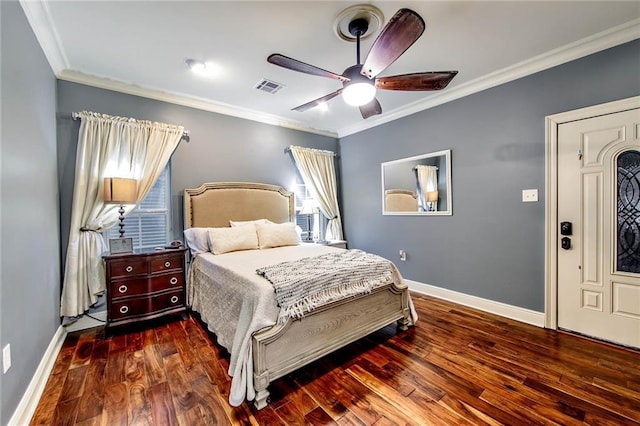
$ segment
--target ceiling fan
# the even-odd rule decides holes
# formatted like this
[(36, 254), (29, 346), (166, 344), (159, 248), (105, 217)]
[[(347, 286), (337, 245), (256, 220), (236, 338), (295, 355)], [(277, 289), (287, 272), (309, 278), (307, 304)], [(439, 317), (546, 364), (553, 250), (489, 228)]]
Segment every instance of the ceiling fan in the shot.
[(291, 109), (301, 112), (311, 109), (341, 94), (348, 104), (358, 106), (364, 119), (382, 113), (381, 105), (375, 97), (376, 89), (407, 91), (431, 91), (444, 89), (459, 71), (424, 72), (382, 77), (376, 77), (397, 59), (421, 36), (425, 29), (424, 20), (415, 12), (409, 9), (402, 8), (392, 17), (375, 40), (363, 64), (360, 60), (360, 37), (368, 31), (369, 21), (363, 18), (356, 18), (349, 22), (348, 29), (349, 33), (356, 38), (356, 64), (346, 68), (342, 74), (337, 74), (297, 60), (280, 54), (273, 54), (266, 58), (268, 62), (291, 70), (342, 81), (343, 87), (331, 93)]

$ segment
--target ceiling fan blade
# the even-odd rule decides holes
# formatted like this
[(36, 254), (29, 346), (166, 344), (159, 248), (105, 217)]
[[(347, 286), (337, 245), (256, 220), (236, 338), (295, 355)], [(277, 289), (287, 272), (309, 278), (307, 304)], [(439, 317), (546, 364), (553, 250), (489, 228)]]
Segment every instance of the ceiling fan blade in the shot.
[(319, 105), (324, 102), (326, 102), (335, 97), (341, 94), (344, 88), (341, 88), (336, 91), (324, 96), (304, 104), (299, 106), (291, 109), (299, 112), (303, 112), (315, 107)]
[(421, 36), (425, 29), (425, 24), (423, 19), (415, 12), (409, 9), (402, 8), (390, 20), (375, 40), (362, 68), (362, 74), (371, 79), (376, 76), (390, 65), (400, 56)]
[(269, 63), (283, 67), (291, 70), (313, 75), (330, 78), (344, 82), (349, 81), (348, 78), (317, 67), (280, 54), (272, 54), (266, 59)]
[(375, 85), (377, 89), (408, 91), (432, 91), (444, 89), (456, 75), (459, 71), (445, 71), (441, 72), (427, 72), (407, 74), (383, 77), (376, 78)]
[(375, 97), (373, 100), (366, 104), (359, 107), (361, 113), (363, 118), (366, 119), (374, 115), (382, 114), (382, 109), (380, 104)]

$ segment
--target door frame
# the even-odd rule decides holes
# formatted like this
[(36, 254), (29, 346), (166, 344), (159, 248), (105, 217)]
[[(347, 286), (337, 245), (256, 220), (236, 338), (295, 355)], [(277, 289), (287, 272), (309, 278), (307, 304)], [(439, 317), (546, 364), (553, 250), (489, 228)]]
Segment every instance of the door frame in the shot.
[(564, 123), (640, 108), (640, 95), (620, 100), (547, 116), (545, 120), (545, 248), (545, 317), (544, 324), (545, 328), (557, 329), (557, 314), (558, 308), (557, 285), (557, 257), (558, 251), (557, 247), (558, 227), (557, 195), (558, 189), (558, 160), (557, 156), (558, 140), (558, 127)]

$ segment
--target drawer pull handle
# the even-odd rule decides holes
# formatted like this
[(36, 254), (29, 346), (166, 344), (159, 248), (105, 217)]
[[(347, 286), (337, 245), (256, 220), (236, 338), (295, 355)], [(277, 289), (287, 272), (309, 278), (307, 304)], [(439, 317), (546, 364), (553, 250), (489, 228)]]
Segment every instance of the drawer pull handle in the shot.
[(179, 299), (178, 296), (174, 296), (176, 295), (172, 296), (170, 300), (172, 304), (173, 303), (177, 303)]
[(118, 289), (119, 293), (126, 293), (128, 291), (128, 287), (125, 285), (121, 285)]
[(174, 285), (177, 284), (178, 280), (178, 278), (176, 277), (172, 277), (170, 280), (170, 284)]
[(119, 310), (121, 314), (125, 314), (129, 311), (129, 307), (125, 305), (126, 306), (121, 306)]
[(164, 268), (169, 268), (171, 266), (171, 262), (170, 261), (166, 261), (164, 265), (166, 267)]
[(133, 267), (131, 266), (127, 266), (125, 270), (127, 271), (125, 272), (129, 272), (129, 273), (133, 271)]

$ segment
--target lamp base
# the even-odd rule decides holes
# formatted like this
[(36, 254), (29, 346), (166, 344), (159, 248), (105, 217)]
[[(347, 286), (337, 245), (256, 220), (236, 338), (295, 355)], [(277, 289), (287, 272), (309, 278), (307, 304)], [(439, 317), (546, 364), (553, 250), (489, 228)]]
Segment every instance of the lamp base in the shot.
[(310, 218), (311, 214), (307, 214), (307, 231), (306, 242), (313, 242), (313, 236), (312, 231), (310, 228), (311, 223)]
[(124, 218), (125, 220), (124, 214), (125, 212), (124, 205), (120, 205), (120, 207), (118, 211), (120, 215), (119, 218), (119, 229), (120, 239), (124, 238), (124, 232), (125, 234), (124, 227)]

